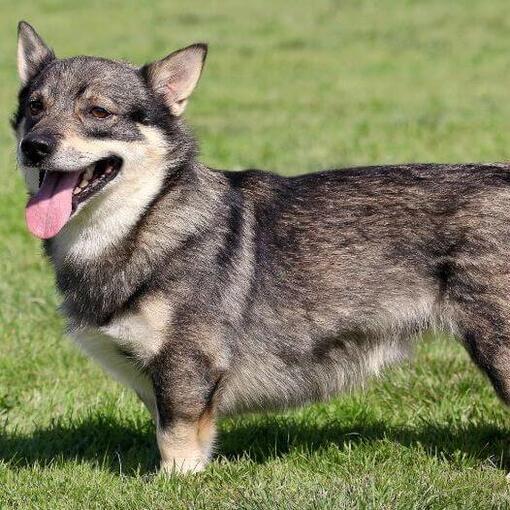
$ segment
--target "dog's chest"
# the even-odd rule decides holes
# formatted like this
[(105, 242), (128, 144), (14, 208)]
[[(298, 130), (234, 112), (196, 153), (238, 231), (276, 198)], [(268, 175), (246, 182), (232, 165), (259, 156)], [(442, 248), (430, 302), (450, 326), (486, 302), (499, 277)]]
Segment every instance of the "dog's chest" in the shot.
[(152, 387), (149, 379), (144, 369), (150, 362), (153, 357), (157, 355), (164, 343), (169, 310), (166, 301), (160, 297), (145, 298), (134, 310), (125, 312), (113, 318), (107, 325), (99, 327), (81, 327), (70, 331), (71, 335), (78, 345), (121, 383), (131, 386), (140, 396), (152, 394)]
[(83, 351), (98, 363), (111, 375), (121, 383), (132, 387), (139, 395), (150, 394), (152, 390), (149, 378), (143, 370), (143, 363), (137, 362), (136, 358), (129, 355), (123, 346), (125, 343), (119, 338), (104, 333), (98, 328), (80, 328), (82, 329), (72, 331), (71, 335), (75, 342), (81, 347)]
[(141, 364), (144, 365), (148, 364), (153, 357), (158, 354), (164, 342), (164, 330), (163, 323), (165, 319), (163, 317), (153, 316), (142, 311), (130, 312), (114, 319), (104, 326), (96, 328), (96, 334), (100, 335), (116, 346), (118, 350), (126, 352)]
[(167, 334), (167, 325), (169, 321), (170, 305), (164, 297), (159, 295), (153, 295), (141, 299), (134, 308), (115, 315), (108, 323), (102, 326), (84, 328), (87, 332), (86, 336), (95, 338), (94, 342), (104, 343), (110, 345), (118, 351), (127, 353), (142, 366), (148, 364), (154, 356), (158, 354), (165, 341)]

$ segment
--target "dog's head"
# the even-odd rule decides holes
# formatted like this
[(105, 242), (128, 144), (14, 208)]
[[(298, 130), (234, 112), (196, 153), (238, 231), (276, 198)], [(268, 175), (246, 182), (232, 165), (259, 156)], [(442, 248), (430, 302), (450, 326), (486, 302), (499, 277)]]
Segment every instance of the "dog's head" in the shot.
[(101, 58), (85, 57), (58, 59), (29, 24), (21, 21), (18, 32), (18, 71), (22, 85), (19, 95), (19, 107), (12, 121), (18, 143), (18, 162), (25, 179), (30, 196), (26, 211), (27, 226), (34, 235), (46, 239), (55, 236), (70, 219), (90, 207), (100, 207), (105, 198), (128, 199), (131, 193), (150, 196), (167, 173), (191, 155), (192, 144), (179, 119), (199, 79), (207, 52), (206, 44), (195, 44), (175, 52), (156, 62), (140, 67)]

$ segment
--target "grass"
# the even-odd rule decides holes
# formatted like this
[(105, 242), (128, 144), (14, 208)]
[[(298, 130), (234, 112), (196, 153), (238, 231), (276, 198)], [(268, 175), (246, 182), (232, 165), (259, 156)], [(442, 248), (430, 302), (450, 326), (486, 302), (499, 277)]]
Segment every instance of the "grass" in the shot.
[(222, 420), (219, 455), (205, 473), (185, 479), (166, 479), (155, 474), (157, 459), (153, 426), (137, 399), (106, 376), (64, 338), (49, 266), (41, 257), (38, 243), (27, 234), (23, 220), (24, 193), (15, 169), (14, 145), (6, 117), (13, 108), (17, 84), (15, 72), (15, 24), (21, 17), (32, 21), (60, 55), (87, 53), (129, 59), (140, 64), (196, 40), (207, 40), (212, 48), (204, 76), (187, 114), (201, 142), (202, 160), (215, 167), (238, 168), (259, 166), (290, 174), (326, 167), (405, 161), (485, 161), (510, 159), (510, 21), (505, 0), (411, 1), (233, 1), (192, 2), (183, 0), (142, 2), (27, 1), (3, 0), (0, 21), (2, 48), (0, 55), (0, 103), (4, 118), (0, 130), (0, 508), (18, 509), (123, 508), (327, 509), (332, 508), (510, 508), (510, 487), (504, 477), (510, 468), (509, 417), (486, 382), (453, 339), (428, 337), (418, 346), (415, 360), (368, 384), (366, 390), (292, 412)]

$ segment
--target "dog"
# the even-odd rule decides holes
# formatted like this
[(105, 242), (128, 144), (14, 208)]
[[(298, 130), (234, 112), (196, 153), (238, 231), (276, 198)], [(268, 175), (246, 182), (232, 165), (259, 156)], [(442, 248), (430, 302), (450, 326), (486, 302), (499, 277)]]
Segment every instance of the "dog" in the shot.
[(181, 119), (187, 102), (200, 78), (208, 47), (196, 43), (142, 67), (96, 57), (58, 58), (29, 24), (21, 21), (18, 32), (19, 105), (12, 122), (17, 139), (18, 163), (27, 185), (26, 225), (41, 240), (54, 269), (69, 332), (79, 346), (121, 382), (130, 386), (144, 402), (155, 422), (162, 470), (171, 474), (203, 470), (214, 451), (216, 417), (238, 412), (291, 407), (328, 398), (354, 386), (386, 366), (407, 356), (422, 332), (434, 328), (450, 332), (459, 339), (505, 403), (510, 403), (510, 166), (506, 164), (416, 164), (331, 170), (288, 178), (257, 170), (234, 172), (212, 169), (197, 161), (197, 144)]

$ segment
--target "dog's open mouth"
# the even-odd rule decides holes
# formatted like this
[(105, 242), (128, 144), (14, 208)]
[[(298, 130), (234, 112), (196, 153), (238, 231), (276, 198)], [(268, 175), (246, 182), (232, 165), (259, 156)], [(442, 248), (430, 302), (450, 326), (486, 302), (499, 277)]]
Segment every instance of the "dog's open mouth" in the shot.
[(78, 185), (73, 190), (73, 211), (82, 202), (97, 192), (116, 176), (120, 169), (122, 162), (118, 157), (110, 157), (101, 160), (96, 163), (89, 166), (81, 173)]
[(38, 192), (28, 202), (26, 209), (26, 222), (31, 233), (42, 239), (48, 239), (55, 236), (67, 222), (80, 203), (85, 201), (100, 190), (109, 182), (116, 177), (122, 167), (122, 159), (113, 156), (102, 159), (80, 171), (68, 172), (57, 172), (45, 170), (41, 170), (39, 175), (40, 185)]

